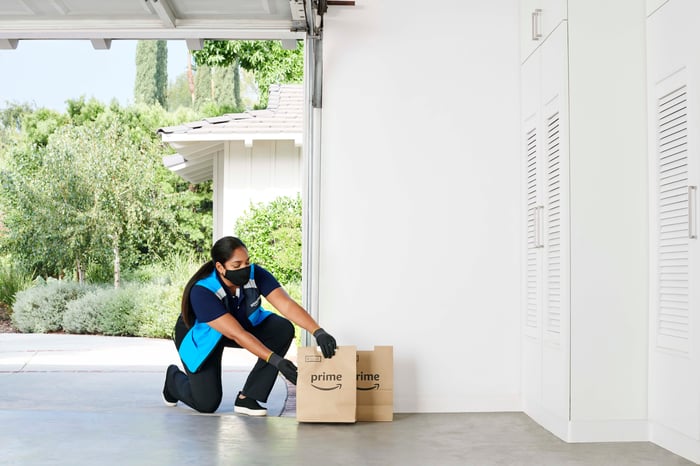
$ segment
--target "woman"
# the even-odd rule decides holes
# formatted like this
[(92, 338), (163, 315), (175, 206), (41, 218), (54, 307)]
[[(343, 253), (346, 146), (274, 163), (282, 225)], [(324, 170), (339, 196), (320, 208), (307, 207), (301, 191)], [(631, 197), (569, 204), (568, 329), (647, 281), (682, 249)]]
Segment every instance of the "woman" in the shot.
[[(267, 401), (279, 371), (291, 382), (296, 384), (297, 368), (291, 361), (283, 358), (294, 338), (293, 322), (313, 334), (327, 359), (335, 354), (336, 340), (323, 330), (307, 312), (289, 296), (272, 274), (258, 265), (250, 263), (247, 249), (240, 239), (229, 236), (216, 241), (211, 250), (211, 259), (198, 270), (185, 286), (181, 307), (181, 314), (175, 326), (175, 343), (186, 372), (182, 372), (175, 364), (167, 368), (162, 397), (167, 405), (174, 406), (180, 401), (200, 412), (209, 413), (216, 411), (222, 399), (222, 357), (224, 347), (244, 348), (259, 358), (234, 402), (234, 412), (263, 417), (268, 411), (258, 403)], [(267, 311), (260, 306), (261, 295), (287, 319)]]

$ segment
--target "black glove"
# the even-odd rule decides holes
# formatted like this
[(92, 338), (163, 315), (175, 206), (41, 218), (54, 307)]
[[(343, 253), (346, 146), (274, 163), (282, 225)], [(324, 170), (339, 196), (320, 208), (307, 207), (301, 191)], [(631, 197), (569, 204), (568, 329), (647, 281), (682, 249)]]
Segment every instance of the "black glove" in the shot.
[(282, 374), (285, 378), (295, 385), (297, 384), (297, 367), (290, 361), (281, 357), (273, 352), (269, 359), (268, 363), (272, 365), (278, 369)]
[(327, 333), (321, 328), (318, 328), (313, 334), (317, 342), (321, 349), (322, 353), (325, 358), (331, 358), (335, 353), (337, 347), (336, 340), (331, 335)]

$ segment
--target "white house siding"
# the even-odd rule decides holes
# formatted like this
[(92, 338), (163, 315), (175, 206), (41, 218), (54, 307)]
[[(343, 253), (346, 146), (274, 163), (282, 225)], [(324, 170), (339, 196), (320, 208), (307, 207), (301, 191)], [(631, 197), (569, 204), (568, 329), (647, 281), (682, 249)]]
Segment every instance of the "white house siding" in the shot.
[(356, 344), (361, 349), (384, 343), (395, 346), (395, 408), (397, 412), (493, 411), (520, 410), (520, 321), (519, 234), (521, 230), (519, 171), (519, 62), (518, 5), (516, 1), (470, 2), (455, 0), (431, 4), (401, 0), (359, 1), (356, 7), (328, 9), (324, 38), (324, 105), (322, 127), (320, 218), (319, 313), (321, 324), (343, 344)]
[(249, 148), (241, 141), (228, 141), (224, 143), (224, 151), (216, 154), (214, 168), (214, 179), (217, 186), (214, 202), (214, 238), (236, 234), (235, 227), (236, 220), (248, 211), (252, 204), (266, 203), (280, 196), (296, 197), (301, 188), (301, 148), (295, 145), (294, 140), (255, 140)]

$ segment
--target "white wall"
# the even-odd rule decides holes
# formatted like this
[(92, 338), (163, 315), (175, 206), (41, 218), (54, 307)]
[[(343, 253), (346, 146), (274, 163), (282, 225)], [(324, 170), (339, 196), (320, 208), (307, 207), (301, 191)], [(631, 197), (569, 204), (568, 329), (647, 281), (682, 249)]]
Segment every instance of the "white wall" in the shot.
[(324, 46), (324, 106), (322, 123), (319, 294), (321, 324), (342, 343), (368, 348), (377, 343), (395, 346), (395, 411), (400, 412), (520, 410), (520, 322), (519, 233), (521, 229), (519, 155), (519, 42), (516, 0), (479, 1), (450, 0), (433, 4), (401, 0), (358, 0), (356, 7), (331, 7), (325, 19)]
[(214, 163), (214, 241), (225, 235), (235, 235), (235, 222), (241, 216), (254, 204), (269, 202), (280, 196), (295, 197), (301, 190), (301, 151), (292, 140), (284, 141), (261, 141), (255, 140), (251, 147), (246, 147), (242, 141), (230, 141), (225, 143), (224, 151), (217, 153)]

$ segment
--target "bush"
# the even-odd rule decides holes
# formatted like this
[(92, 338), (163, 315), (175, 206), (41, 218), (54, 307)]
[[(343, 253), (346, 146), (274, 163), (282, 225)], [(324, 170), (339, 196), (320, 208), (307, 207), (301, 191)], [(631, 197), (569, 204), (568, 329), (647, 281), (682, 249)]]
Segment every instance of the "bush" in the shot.
[(30, 286), (32, 282), (31, 274), (24, 272), (8, 258), (3, 258), (0, 262), (0, 303), (12, 307), (15, 301), (16, 294)]
[(183, 287), (177, 286), (170, 286), (147, 285), (138, 287), (138, 299), (135, 305), (135, 314), (137, 317), (138, 325), (134, 335), (138, 336), (156, 338), (171, 338), (176, 321), (180, 313), (180, 305)]
[(114, 289), (107, 296), (107, 298), (101, 308), (100, 319), (101, 333), (106, 335), (125, 336), (135, 336), (139, 326), (137, 306), (138, 298), (138, 286), (126, 286), (119, 289)]
[(147, 283), (125, 283), (119, 290), (107, 285), (101, 286), (49, 279), (48, 283), (39, 278), (34, 282), (34, 286), (17, 294), (12, 322), (19, 331), (40, 333), (62, 330), (71, 333), (135, 336), (157, 338), (170, 338), (179, 313), (182, 293), (185, 284), (204, 261), (195, 255), (189, 256), (175, 255), (156, 266), (145, 266), (132, 273), (130, 279), (139, 278)]
[(101, 288), (87, 293), (75, 300), (68, 303), (63, 318), (62, 325), (64, 330), (70, 333), (89, 334), (102, 333), (102, 316), (104, 308), (104, 303), (108, 301), (115, 290), (114, 288)]
[(297, 195), (295, 199), (288, 197), (279, 197), (267, 204), (260, 204), (251, 206), (248, 212), (237, 220), (235, 229), (240, 238), (246, 245), (253, 260), (259, 263), (273, 274), (281, 283), (301, 282), (302, 250), (302, 207), (301, 198)]
[(75, 282), (62, 281), (51, 279), (45, 283), (38, 281), (36, 286), (17, 293), (13, 308), (12, 319), (12, 325), (21, 332), (32, 332), (41, 333), (61, 330), (65, 311), (68, 303), (95, 288), (89, 285), (81, 285)]
[(155, 338), (170, 338), (180, 310), (180, 299), (181, 289), (173, 286), (129, 284), (120, 289), (108, 288), (97, 289), (69, 303), (63, 318), (63, 328), (68, 332), (128, 336), (135, 336)]

